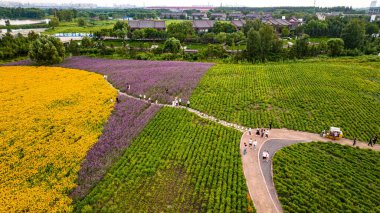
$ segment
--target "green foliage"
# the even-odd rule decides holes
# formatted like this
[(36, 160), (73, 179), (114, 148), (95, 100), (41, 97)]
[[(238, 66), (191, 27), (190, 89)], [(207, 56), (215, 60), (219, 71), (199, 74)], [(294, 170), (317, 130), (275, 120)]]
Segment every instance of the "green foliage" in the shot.
[(137, 40), (142, 39), (146, 37), (145, 32), (143, 29), (137, 29), (136, 31), (135, 29), (132, 33), (132, 38), (133, 40)]
[(334, 126), (341, 127), (346, 138), (356, 137), (364, 141), (368, 140), (371, 134), (380, 132), (380, 122), (379, 118), (380, 106), (380, 62), (371, 63), (367, 61), (364, 65), (351, 60), (343, 61), (338, 60), (330, 62), (288, 63), (260, 65), (238, 65), (218, 64), (211, 68), (205, 75), (193, 93), (191, 99), (192, 107), (200, 111), (230, 122), (241, 124), (248, 127), (268, 127), (269, 121), (273, 121), (274, 128), (285, 128), (318, 133), (324, 129)]
[(245, 35), (248, 35), (248, 32), (252, 29), (257, 30), (255, 31), (259, 31), (259, 30), (263, 24), (260, 20), (253, 20), (255, 21), (248, 20), (244, 26), (243, 27), (243, 31)]
[(53, 17), (53, 19), (52, 17), (49, 23), (49, 26), (54, 29), (54, 28), (59, 26), (59, 20), (57, 18)]
[(226, 43), (227, 39), (227, 33), (223, 32), (220, 33), (215, 36), (215, 40), (216, 42), (221, 44)]
[(65, 21), (69, 22), (71, 21), (75, 18), (76, 18), (77, 11), (73, 9), (64, 9), (62, 10), (57, 10), (56, 13), (57, 18), (58, 16), (59, 21)]
[(295, 57), (298, 58), (304, 58), (308, 56), (309, 56), (309, 36), (305, 34), (303, 36), (296, 40), (295, 44), (292, 48), (294, 52)]
[(283, 27), (281, 31), (281, 36), (284, 37), (289, 37), (290, 33), (290, 31), (288, 27)]
[(275, 49), (277, 42), (275, 41), (279, 40), (275, 37), (273, 27), (270, 26), (265, 24), (257, 31), (253, 28), (252, 27), (248, 33), (247, 40), (247, 50), (248, 60), (253, 61), (264, 61), (268, 60), (270, 53), (273, 53), (278, 51), (279, 50)]
[(168, 37), (173, 37), (181, 41), (182, 42), (187, 39), (191, 39), (195, 34), (195, 32), (193, 28), (192, 23), (188, 21), (183, 21), (185, 22), (172, 23), (168, 25), (167, 29)]
[(202, 50), (200, 53), (201, 57), (206, 59), (219, 58), (224, 58), (226, 55), (226, 51), (222, 45), (217, 45), (209, 44), (206, 49)]
[(63, 61), (65, 54), (65, 49), (62, 42), (57, 38), (50, 36), (41, 36), (41, 37), (37, 39), (30, 44), (29, 53), (29, 58), (34, 62), (39, 65), (47, 65), (60, 63)]
[(364, 23), (358, 20), (351, 20), (344, 28), (342, 34), (342, 36), (341, 36), (344, 41), (345, 45), (346, 48), (350, 49), (361, 48), (362, 45), (364, 41), (365, 35), (365, 28)]
[(81, 27), (86, 26), (86, 22), (83, 18), (79, 18), (77, 21), (79, 27)]
[(375, 23), (367, 23), (366, 26), (365, 31), (366, 29), (366, 34), (369, 35), (378, 34), (379, 32), (379, 25)]
[(45, 14), (43, 10), (42, 9), (32, 8), (23, 8), (19, 7), (15, 8), (10, 8), (0, 7), (0, 19), (40, 19), (45, 17)]
[(305, 25), (303, 28), (305, 33), (311, 36), (311, 37), (315, 37), (326, 36), (328, 31), (328, 24), (324, 21), (311, 20), (311, 21), (306, 24)]
[(146, 127), (143, 131), (132, 143), (121, 158), (108, 172), (101, 182), (81, 201), (76, 204), (76, 210), (80, 212), (83, 208), (95, 211), (113, 212), (121, 209), (125, 211), (158, 212), (248, 212), (247, 188), (242, 169), (239, 146), (241, 133), (237, 131), (200, 118), (184, 109), (176, 109), (164, 107)]
[(320, 143), (299, 144), (284, 148), (276, 153), (273, 160), (274, 166), (274, 180), (278, 196), (285, 212), (375, 212), (379, 211), (380, 201), (378, 197), (380, 190), (379, 186), (380, 182), (379, 175), (380, 177), (380, 153), (374, 151), (358, 149), (333, 143)]
[(162, 49), (166, 52), (175, 53), (179, 53), (181, 49), (181, 44), (179, 40), (175, 38), (170, 38), (166, 40), (164, 44), (164, 49)]
[(237, 31), (236, 27), (232, 24), (228, 22), (226, 22), (216, 21), (212, 29), (212, 33), (213, 32), (216, 34), (218, 34), (222, 32), (227, 33), (232, 33)]
[(0, 59), (4, 60), (8, 60), (21, 57), (25, 57), (28, 53), (29, 49), (29, 44), (37, 38), (38, 38), (38, 34), (37, 34), (32, 31), (28, 35), (28, 37), (25, 37), (20, 34), (13, 36), (9, 33), (7, 33), (2, 37), (0, 39)]
[(338, 38), (339, 39), (329, 39), (328, 42), (327, 41), (329, 55), (334, 57), (342, 55), (342, 54), (344, 50), (344, 41), (342, 39)]
[(130, 28), (127, 22), (122, 21), (118, 20), (114, 25), (113, 27), (113, 31), (115, 31), (119, 30), (128, 32)]

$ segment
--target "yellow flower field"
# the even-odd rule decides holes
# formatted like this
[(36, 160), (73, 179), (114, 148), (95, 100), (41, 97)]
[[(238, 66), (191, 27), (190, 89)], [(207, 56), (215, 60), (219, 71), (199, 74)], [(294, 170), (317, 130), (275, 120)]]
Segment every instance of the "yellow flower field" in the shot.
[(81, 162), (92, 145), (96, 142), (102, 131), (103, 126), (112, 111), (114, 104), (110, 99), (115, 99), (117, 94), (116, 90), (110, 87), (101, 75), (78, 70), (48, 67), (0, 67), (0, 200), (0, 212), (34, 212), (71, 211), (71, 200), (68, 195), (75, 185), (75, 181)]

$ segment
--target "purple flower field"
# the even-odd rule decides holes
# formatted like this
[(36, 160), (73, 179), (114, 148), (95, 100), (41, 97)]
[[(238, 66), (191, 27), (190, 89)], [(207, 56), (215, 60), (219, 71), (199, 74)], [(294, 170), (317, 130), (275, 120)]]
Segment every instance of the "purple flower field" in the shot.
[[(193, 90), (197, 85), (203, 74), (214, 64), (208, 63), (199, 63), (176, 61), (151, 61), (129, 60), (116, 60), (85, 57), (72, 57), (61, 64), (62, 67), (73, 68), (96, 72), (108, 76), (108, 80), (116, 87), (125, 92), (134, 96), (145, 95), (153, 101), (157, 100), (161, 103), (171, 103), (175, 97), (179, 97), (185, 102), (189, 99)], [(127, 84), (130, 84), (130, 90), (127, 89)]]
[(102, 179), (108, 169), (121, 157), (125, 150), (130, 145), (132, 141), (143, 129), (147, 124), (155, 115), (159, 111), (160, 107), (156, 105), (151, 105), (142, 101), (137, 100), (123, 96), (119, 96), (120, 103), (116, 104), (113, 112), (105, 126), (102, 135), (97, 142), (88, 152), (86, 157), (81, 166), (78, 176), (78, 185), (71, 194), (71, 197), (75, 199), (82, 198)]

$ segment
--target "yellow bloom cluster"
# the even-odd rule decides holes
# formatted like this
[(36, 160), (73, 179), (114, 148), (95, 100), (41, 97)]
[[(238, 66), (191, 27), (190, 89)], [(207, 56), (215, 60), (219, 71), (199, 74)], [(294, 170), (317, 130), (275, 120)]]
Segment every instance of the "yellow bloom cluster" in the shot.
[(101, 134), (103, 126), (112, 111), (114, 104), (110, 99), (115, 99), (117, 94), (116, 90), (110, 87), (101, 75), (78, 70), (52, 67), (0, 67), (0, 208), (0, 212), (64, 212), (72, 210), (71, 201), (68, 195), (75, 185), (76, 178), (81, 162), (85, 158), (86, 153), (97, 140)]

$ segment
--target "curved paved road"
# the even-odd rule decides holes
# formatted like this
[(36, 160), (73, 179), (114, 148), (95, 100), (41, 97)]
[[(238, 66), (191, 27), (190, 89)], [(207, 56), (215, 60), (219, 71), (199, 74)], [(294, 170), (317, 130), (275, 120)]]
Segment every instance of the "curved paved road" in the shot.
[[(289, 146), (293, 144), (305, 142), (306, 141), (294, 140), (293, 140), (271, 139), (273, 140), (268, 140), (264, 142), (259, 151), (259, 159), (260, 157), (259, 164), (260, 168), (264, 177), (264, 180), (266, 184), (269, 191), (270, 195), (273, 199), (275, 205), (276, 205), (277, 209), (282, 211), (282, 208), (277, 195), (273, 180), (273, 173), (272, 166), (273, 168), (272, 160), (275, 153), (279, 150), (286, 146)], [(268, 162), (263, 160), (262, 159), (262, 155), (263, 151), (268, 151), (270, 155), (270, 158)], [(308, 141), (306, 142), (310, 142), (312, 141)]]

